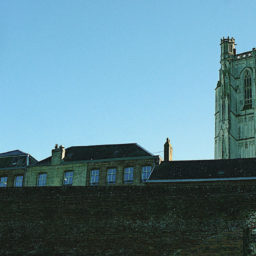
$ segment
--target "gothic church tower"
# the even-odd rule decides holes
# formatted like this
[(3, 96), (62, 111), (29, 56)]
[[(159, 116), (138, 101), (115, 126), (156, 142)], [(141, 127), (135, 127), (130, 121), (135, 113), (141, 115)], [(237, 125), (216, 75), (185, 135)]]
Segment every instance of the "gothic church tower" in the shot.
[(256, 129), (256, 104), (255, 79), (256, 57), (256, 49), (254, 48), (250, 51), (238, 54), (236, 54), (235, 43), (235, 39), (230, 37), (221, 39), (221, 57), (220, 62), (221, 66), (219, 72), (219, 80), (215, 92), (215, 159), (242, 158), (256, 157)]

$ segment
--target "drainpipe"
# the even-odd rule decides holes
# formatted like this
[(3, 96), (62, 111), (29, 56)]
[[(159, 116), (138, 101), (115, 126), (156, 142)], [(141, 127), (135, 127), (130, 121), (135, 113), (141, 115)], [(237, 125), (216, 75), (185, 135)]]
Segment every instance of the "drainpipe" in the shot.
[(27, 154), (26, 157), (26, 163), (24, 175), (23, 186), (27, 186), (27, 178), (26, 180), (27, 173), (27, 169), (30, 163), (29, 164), (30, 161), (29, 156), (31, 155)]

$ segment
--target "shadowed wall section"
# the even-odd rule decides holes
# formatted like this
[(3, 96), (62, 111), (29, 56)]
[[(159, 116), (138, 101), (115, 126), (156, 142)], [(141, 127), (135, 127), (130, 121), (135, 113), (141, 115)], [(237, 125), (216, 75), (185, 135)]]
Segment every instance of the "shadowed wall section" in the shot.
[(177, 184), (170, 185), (107, 187), (45, 187), (5, 188), (0, 190), (0, 255), (124, 255), (207, 255), (211, 256), (220, 255), (249, 255), (252, 241), (248, 227), (251, 217), (256, 210), (255, 198), (256, 194), (256, 185), (252, 183), (231, 183)]

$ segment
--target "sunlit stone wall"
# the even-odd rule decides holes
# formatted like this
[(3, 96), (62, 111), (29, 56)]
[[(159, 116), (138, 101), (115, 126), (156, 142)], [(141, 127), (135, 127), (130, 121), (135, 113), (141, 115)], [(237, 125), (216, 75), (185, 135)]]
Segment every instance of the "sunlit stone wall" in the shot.
[[(250, 51), (238, 54), (236, 53), (235, 44), (235, 40), (232, 38), (223, 38), (221, 41), (221, 52), (219, 78), (215, 92), (215, 159), (232, 158), (243, 158), (256, 157), (255, 137), (256, 119), (255, 115), (256, 99), (255, 87), (256, 49), (254, 48)], [(245, 75), (247, 71), (249, 75), (251, 83), (251, 106), (246, 105), (245, 96)]]

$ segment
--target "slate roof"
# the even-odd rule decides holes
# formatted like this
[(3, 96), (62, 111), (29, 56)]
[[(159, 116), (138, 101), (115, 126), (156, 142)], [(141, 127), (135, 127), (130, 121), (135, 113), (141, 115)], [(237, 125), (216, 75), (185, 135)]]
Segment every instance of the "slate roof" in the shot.
[(30, 155), (19, 150), (14, 150), (8, 152), (0, 153), (0, 169), (10, 169), (25, 168), (27, 165), (27, 156), (29, 156), (29, 162), (32, 164), (36, 163), (38, 161), (31, 156)]
[(150, 176), (148, 181), (151, 182), (157, 181), (162, 182), (185, 181), (203, 179), (209, 180), (214, 179), (242, 178), (251, 177), (256, 177), (256, 158), (248, 158), (244, 159), (232, 159), (210, 160), (203, 160), (181, 161), (177, 161), (163, 162), (158, 166), (155, 167)]
[[(66, 149), (65, 155), (64, 162), (80, 161), (97, 160), (112, 159), (116, 158), (133, 157), (155, 157), (136, 143), (129, 143), (127, 144), (114, 144), (104, 145), (82, 146), (73, 146)], [(51, 160), (51, 156), (37, 163), (41, 165), (46, 164), (50, 164)]]
[(15, 156), (23, 155), (27, 155), (27, 153), (25, 153), (19, 150), (12, 150), (14, 151), (3, 152), (5, 153), (0, 153), (0, 157)]

